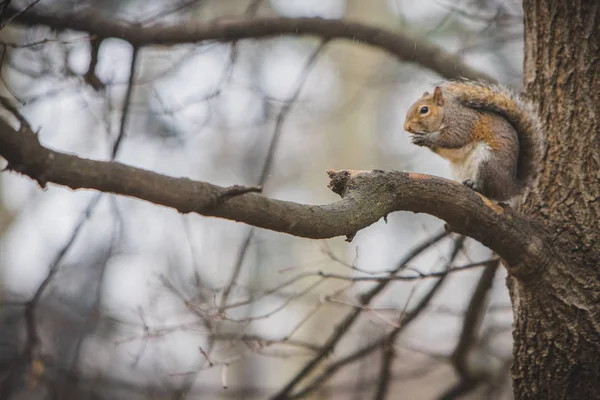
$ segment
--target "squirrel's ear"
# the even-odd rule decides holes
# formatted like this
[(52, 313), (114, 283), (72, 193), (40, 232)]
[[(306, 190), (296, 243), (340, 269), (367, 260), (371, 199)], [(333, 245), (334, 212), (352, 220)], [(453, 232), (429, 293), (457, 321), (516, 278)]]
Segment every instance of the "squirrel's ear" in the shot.
[(430, 96), (430, 93), (427, 91), (425, 91), (422, 96), (423, 97)]
[(439, 86), (436, 86), (434, 92), (433, 99), (435, 103), (439, 106), (443, 106), (445, 102), (444, 97), (443, 99), (443, 94)]

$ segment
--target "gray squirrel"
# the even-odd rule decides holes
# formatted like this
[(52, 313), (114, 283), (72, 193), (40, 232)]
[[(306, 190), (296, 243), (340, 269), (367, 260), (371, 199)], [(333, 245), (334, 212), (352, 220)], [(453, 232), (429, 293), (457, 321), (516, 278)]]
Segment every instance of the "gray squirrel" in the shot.
[(435, 87), (433, 94), (427, 92), (410, 107), (407, 113), (404, 129), (412, 134), (412, 143), (429, 148), (450, 162), (455, 179), (492, 200), (507, 201), (519, 194), (532, 179), (537, 169), (540, 155), (541, 125), (533, 105), (523, 100), (509, 90), (500, 86), (468, 81), (447, 81)]

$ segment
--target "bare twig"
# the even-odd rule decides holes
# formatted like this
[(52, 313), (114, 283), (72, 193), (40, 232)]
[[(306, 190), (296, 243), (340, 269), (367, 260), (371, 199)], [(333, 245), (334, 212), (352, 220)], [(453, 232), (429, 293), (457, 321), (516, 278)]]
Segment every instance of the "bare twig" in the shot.
[(221, 333), (212, 337), (216, 340), (221, 340), (225, 341), (232, 340), (240, 340), (244, 342), (256, 342), (261, 344), (261, 346), (282, 345), (304, 348), (313, 351), (320, 351), (320, 346), (312, 343), (300, 340), (290, 339), (291, 334), (282, 339), (269, 339), (254, 335), (245, 334), (241, 335), (237, 333), (233, 334)]
[[(305, 377), (310, 373), (324, 360), (327, 355), (331, 353), (341, 339), (356, 321), (361, 314), (363, 310), (359, 308), (355, 308), (338, 325), (333, 333), (324, 344), (321, 351), (300, 370), (273, 398), (280, 399), (286, 398)], [(428, 239), (412, 250), (399, 262), (394, 272), (391, 273), (396, 273), (402, 270), (406, 264), (430, 247), (450, 234), (444, 231)], [(379, 294), (385, 289), (390, 281), (385, 281), (378, 284), (359, 298), (362, 305), (367, 305)]]
[(95, 195), (86, 208), (72, 232), (68, 240), (56, 255), (50, 266), (48, 273), (32, 297), (28, 302), (25, 308), (25, 316), (27, 331), (27, 339), (24, 352), (29, 359), (32, 359), (39, 343), (39, 335), (36, 322), (36, 308), (45, 290), (49, 285), (59, 269), (59, 266), (65, 256), (74, 243), (82, 229), (85, 223), (89, 218), (100, 200), (101, 192)]
[(429, 304), (434, 295), (441, 286), (448, 275), (447, 273), (452, 270), (451, 266), (464, 244), (465, 238), (462, 236), (456, 239), (451, 255), (444, 269), (446, 273), (436, 283), (427, 295), (423, 298), (415, 309), (401, 319), (401, 324), (389, 334), (386, 341), (382, 346), (383, 356), (382, 355), (381, 370), (375, 399), (380, 400), (384, 400), (388, 391), (392, 374), (392, 364), (395, 357), (395, 351), (394, 344), (397, 338), (410, 322), (414, 321), (416, 318)]
[[(39, 350), (39, 343), (40, 339), (36, 319), (36, 314), (38, 305), (45, 291), (56, 275), (59, 270), (60, 264), (65, 256), (74, 244), (86, 222), (87, 222), (101, 199), (103, 193), (100, 192), (94, 195), (81, 215), (68, 240), (65, 244), (59, 251), (50, 265), (48, 273), (32, 297), (27, 303), (24, 311), (27, 336), (24, 348), (24, 359), (32, 361)], [(10, 111), (14, 114), (21, 123), (21, 130), (25, 129), (30, 132), (31, 128), (25, 119), (15, 107), (11, 105), (9, 101), (0, 97), (0, 102)], [(124, 133), (127, 111), (127, 105), (129, 102), (130, 95), (129, 90), (125, 101), (123, 117), (121, 129)], [(118, 135), (120, 136), (114, 144), (111, 159), (114, 159), (121, 144), (122, 135)], [(132, 62), (132, 71), (133, 67), (134, 62)]]
[[(312, 392), (318, 388), (341, 368), (358, 360), (370, 354), (383, 346), (385, 346), (387, 352), (392, 352), (384, 357), (384, 363), (390, 362), (394, 359), (393, 345), (399, 334), (403, 332), (405, 328), (421, 314), (441, 287), (448, 275), (444, 275), (438, 280), (431, 289), (408, 314), (403, 317), (400, 325), (392, 330), (388, 335), (373, 342), (367, 345), (345, 357), (327, 366), (313, 381), (308, 384), (300, 391), (291, 395), (290, 392), (285, 393), (283, 398), (281, 392), (274, 396), (273, 399), (294, 398), (301, 398)], [(445, 269), (449, 268), (462, 248), (465, 240), (465, 236), (460, 236), (455, 239), (453, 248)], [(377, 398), (383, 398), (387, 391), (391, 370), (391, 366), (383, 366), (389, 370), (379, 383)]]
[(359, 246), (355, 247), (355, 256), (352, 264), (349, 264), (335, 254), (330, 248), (325, 241), (323, 245), (323, 253), (328, 256), (331, 260), (336, 262), (344, 266), (361, 273), (373, 275), (380, 273), (388, 273), (392, 271), (369, 271), (359, 268), (356, 266), (359, 256)]
[(92, 88), (98, 91), (104, 88), (104, 83), (97, 77), (96, 70), (99, 58), (99, 50), (102, 43), (102, 38), (92, 38), (90, 41), (90, 60), (87, 71), (84, 75), (84, 81), (88, 83)]
[[(417, 270), (406, 265), (404, 267), (405, 270), (410, 270), (417, 273), (417, 275), (406, 276), (398, 275), (374, 276), (350, 276), (328, 273), (320, 271), (301, 273), (273, 287), (253, 295), (248, 299), (227, 305), (224, 309), (229, 309), (247, 305), (254, 301), (279, 292), (284, 288), (307, 278), (318, 278), (342, 280), (352, 282), (375, 282), (398, 281), (412, 281), (432, 278), (441, 277), (447, 274), (486, 266), (497, 261), (497, 257), (491, 259), (467, 264), (460, 266), (454, 267), (449, 270), (430, 273), (422, 273)], [(330, 296), (326, 296), (326, 301), (333, 301)], [(392, 271), (387, 273), (394, 273)]]
[(464, 17), (474, 20), (479, 21), (483, 21), (491, 23), (494, 22), (509, 21), (515, 23), (520, 23), (522, 17), (515, 15), (510, 14), (503, 12), (501, 6), (499, 6), (492, 17), (481, 12), (465, 9), (464, 7), (458, 6), (446, 1), (441, 1), (437, 0), (436, 3), (447, 9), (452, 13), (456, 13)]
[(143, 19), (138, 23), (143, 26), (153, 23), (161, 18), (165, 17), (184, 10), (191, 7), (197, 3), (205, 3), (207, 0), (187, 0), (181, 2), (162, 9), (158, 12), (152, 13), (154, 14)]
[(237, 280), (241, 271), (241, 268), (251, 241), (254, 234), (254, 228), (250, 227), (247, 232), (243, 241), (239, 249), (231, 276), (222, 294), (218, 313), (220, 314), (224, 311), (227, 306), (227, 302), (231, 291)]
[(485, 309), (487, 295), (492, 286), (495, 275), (501, 261), (497, 260), (495, 262), (488, 265), (483, 272), (473, 293), (464, 317), (463, 327), (456, 346), (452, 354), (451, 359), (452, 364), (459, 377), (459, 381), (445, 392), (440, 398), (446, 400), (454, 399), (459, 395), (463, 395), (477, 388), (486, 376), (486, 371), (473, 371), (469, 364), (469, 356), (471, 352), (478, 344), (477, 335)]
[(274, 309), (267, 313), (238, 320), (230, 318), (226, 318), (227, 320), (237, 322), (242, 322), (246, 323), (250, 321), (261, 319), (265, 319), (284, 309), (288, 305), (293, 301), (297, 299), (302, 297), (315, 288), (320, 285), (326, 280), (321, 279), (316, 281), (309, 285), (301, 291), (293, 294), (288, 297), (284, 302)]
[(491, 289), (495, 275), (500, 263), (497, 258), (495, 261), (487, 265), (482, 274), (474, 291), (465, 314), (464, 319), (463, 328), (460, 335), (455, 349), (452, 355), (452, 360), (456, 370), (460, 376), (474, 375), (467, 364), (468, 354), (470, 350), (477, 343), (477, 333), (479, 329), (486, 306), (486, 298), (488, 293)]
[[(285, 103), (278, 115), (268, 150), (258, 180), (258, 187), (262, 188), (266, 182), (267, 178), (272, 167), (273, 160), (278, 147), (283, 130), (284, 124), (293, 106), (297, 100), (303, 88), (308, 76), (325, 46), (327, 42), (322, 42), (315, 50), (308, 59), (301, 75), (298, 80), (296, 89), (289, 100)], [(238, 254), (231, 277), (223, 292), (220, 305), (220, 313), (226, 308), (228, 299), (232, 288), (236, 283), (252, 237), (255, 229), (251, 227), (246, 235)]]
[(123, 106), (120, 126), (118, 135), (113, 145), (111, 156), (111, 159), (115, 159), (120, 148), (121, 143), (126, 133), (127, 125), (129, 121), (131, 99), (135, 84), (136, 75), (139, 52), (139, 47), (133, 47), (132, 58), (130, 65), (130, 71), (128, 84)]
[(20, 125), (20, 130), (23, 129), (27, 130), (32, 131), (32, 129), (25, 117), (21, 113), (10, 101), (10, 100), (0, 95), (0, 104), (5, 108), (19, 121)]
[(320, 271), (314, 273), (310, 273), (301, 274), (301, 276), (317, 276), (327, 278), (350, 281), (356, 282), (361, 281), (373, 281), (377, 282), (386, 281), (410, 281), (428, 278), (441, 277), (446, 275), (449, 273), (458, 272), (475, 268), (487, 266), (498, 262), (498, 258), (493, 258), (491, 259), (467, 264), (438, 272), (428, 273), (423, 273), (413, 268), (407, 267), (404, 269), (416, 272), (416, 275), (410, 276), (400, 276), (396, 275), (380, 276), (350, 276), (328, 273)]
[(213, 362), (210, 359), (209, 355), (199, 346), (199, 349), (205, 359), (208, 363), (210, 367), (214, 366)]
[(22, 49), (31, 47), (40, 46), (46, 44), (56, 43), (61, 44), (70, 44), (86, 42), (94, 40), (94, 37), (86, 36), (76, 38), (68, 40), (63, 40), (48, 38), (43, 39), (30, 42), (21, 43), (11, 42), (0, 42), (0, 46), (2, 46), (13, 49)]
[[(34, 0), (34, 1), (22, 9), (12, 13), (7, 19), (0, 24), (0, 31), (9, 24), (16, 19), (26, 13), (31, 9), (38, 3), (42, 0)], [(7, 9), (10, 7), (10, 3), (8, 0), (5, 5), (3, 5), (2, 13), (2, 17), (11, 12)]]
[(351, 302), (337, 299), (330, 297), (332, 296), (327, 296), (325, 300), (328, 302), (333, 303), (341, 304), (360, 309), (364, 311), (373, 315), (385, 323), (393, 327), (399, 327), (399, 322), (395, 322), (391, 320), (387, 317), (379, 312), (371, 306), (369, 305), (354, 304)]
[(226, 201), (230, 198), (242, 195), (248, 193), (258, 193), (262, 192), (262, 186), (247, 186), (236, 185), (228, 187), (220, 197), (222, 201)]
[(0, 9), (0, 19), (4, 19), (4, 16), (6, 11), (10, 5), (12, 1), (13, 0), (4, 0)]
[(279, 144), (283, 131), (283, 127), (288, 116), (299, 96), (309, 75), (317, 61), (319, 56), (327, 45), (328, 41), (324, 39), (316, 48), (308, 59), (298, 80), (295, 91), (291, 97), (283, 106), (278, 115), (275, 126), (271, 142), (267, 152), (267, 155), (259, 176), (259, 185), (264, 185), (265, 182), (271, 170), (275, 154)]

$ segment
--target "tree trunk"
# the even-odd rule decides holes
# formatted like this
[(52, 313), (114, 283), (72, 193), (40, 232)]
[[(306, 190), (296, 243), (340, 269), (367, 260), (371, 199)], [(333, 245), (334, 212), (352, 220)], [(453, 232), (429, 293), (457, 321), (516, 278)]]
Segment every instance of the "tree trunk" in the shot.
[(543, 275), (529, 283), (510, 278), (508, 282), (515, 316), (513, 377), (515, 398), (520, 399), (600, 399), (600, 2), (596, 0), (525, 0), (525, 49), (524, 82), (527, 93), (540, 106), (540, 114), (546, 133), (541, 171), (534, 187), (525, 195), (522, 210), (544, 224), (557, 247), (561, 261), (543, 270)]

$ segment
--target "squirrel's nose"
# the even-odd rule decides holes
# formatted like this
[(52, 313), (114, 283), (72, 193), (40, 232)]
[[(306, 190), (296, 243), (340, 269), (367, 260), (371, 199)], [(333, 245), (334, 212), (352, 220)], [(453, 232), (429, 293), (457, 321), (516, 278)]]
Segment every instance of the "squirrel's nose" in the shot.
[(404, 130), (408, 132), (410, 132), (410, 127), (407, 121), (404, 125)]

